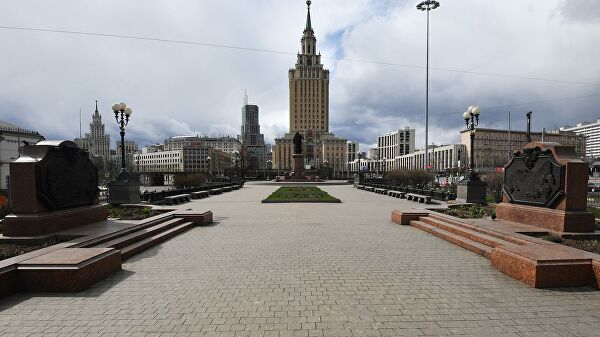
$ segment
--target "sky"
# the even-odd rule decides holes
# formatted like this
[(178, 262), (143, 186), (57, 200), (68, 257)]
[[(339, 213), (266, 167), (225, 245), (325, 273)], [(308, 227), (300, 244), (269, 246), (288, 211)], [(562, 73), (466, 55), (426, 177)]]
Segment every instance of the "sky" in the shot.
[[(79, 113), (82, 109), (83, 134), (88, 128), (96, 99), (114, 148), (119, 132), (111, 110), (112, 103), (122, 101), (134, 109), (126, 136), (142, 146), (161, 142), (174, 135), (236, 135), (240, 133), (242, 97), (246, 89), (251, 103), (259, 106), (261, 130), (268, 142), (288, 131), (289, 113), (287, 71), (294, 66), (306, 18), (306, 5), (304, 0), (85, 0), (36, 0), (18, 1), (0, 0), (0, 119), (41, 133), (48, 139), (72, 139), (79, 136)], [(432, 144), (457, 143), (464, 124), (462, 113), (471, 105), (481, 106), (480, 127), (507, 128), (509, 110), (513, 129), (526, 129), (525, 112), (533, 110), (533, 130), (549, 129), (600, 119), (600, 0), (440, 0), (441, 6), (430, 13), (430, 52), (429, 139)], [(417, 1), (395, 0), (313, 0), (311, 8), (312, 23), (326, 69), (330, 69), (330, 130), (338, 136), (358, 141), (364, 151), (375, 144), (379, 134), (406, 127), (417, 129), (417, 147), (424, 147), (426, 38), (426, 13), (416, 10)]]

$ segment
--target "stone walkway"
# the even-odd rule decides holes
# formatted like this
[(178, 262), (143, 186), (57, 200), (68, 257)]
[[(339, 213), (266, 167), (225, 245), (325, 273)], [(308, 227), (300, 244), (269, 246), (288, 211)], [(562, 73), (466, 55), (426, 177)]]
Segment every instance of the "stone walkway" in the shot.
[(214, 211), (216, 225), (196, 228), (130, 259), (123, 264), (124, 270), (83, 293), (59, 294), (17, 295), (0, 301), (0, 335), (39, 336), (101, 335), (228, 336), (431, 336), (458, 335), (485, 336), (600, 336), (600, 292), (590, 288), (543, 290), (533, 289), (500, 273), (491, 267), (486, 259), (414, 228), (395, 225), (390, 220), (390, 210), (415, 207), (414, 203), (354, 189), (350, 186), (327, 186), (322, 188), (342, 200), (343, 204), (260, 204), (260, 200), (277, 188), (249, 184), (241, 190), (186, 204), (181, 207)]

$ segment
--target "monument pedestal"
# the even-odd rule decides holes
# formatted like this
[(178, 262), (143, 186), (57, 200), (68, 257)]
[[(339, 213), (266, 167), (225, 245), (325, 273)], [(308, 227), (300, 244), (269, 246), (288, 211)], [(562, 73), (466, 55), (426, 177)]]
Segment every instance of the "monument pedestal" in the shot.
[(587, 233), (594, 232), (595, 220), (593, 215), (587, 211), (587, 191), (588, 165), (577, 156), (573, 147), (563, 146), (557, 143), (534, 142), (527, 145), (523, 150), (516, 153), (511, 161), (505, 168), (503, 202), (498, 205), (496, 209), (497, 218), (543, 228), (560, 233)]
[(140, 182), (137, 180), (115, 180), (108, 183), (108, 203), (112, 205), (127, 204), (135, 204), (140, 203)]
[(496, 215), (498, 219), (502, 219), (548, 229), (555, 232), (582, 233), (593, 232), (595, 219), (591, 213), (586, 211), (566, 211), (554, 209), (542, 208), (534, 206), (518, 205), (504, 202), (497, 205), (496, 210)]
[(464, 180), (457, 183), (457, 200), (469, 203), (486, 204), (486, 193), (487, 185), (485, 182), (478, 180), (472, 180)]
[(5, 217), (3, 224), (3, 235), (8, 237), (15, 236), (40, 236), (71, 228), (106, 220), (108, 215), (108, 209), (106, 205), (94, 205), (85, 207), (43, 213), (31, 214), (10, 214)]
[(303, 154), (293, 154), (293, 159), (294, 169), (292, 177), (294, 179), (304, 179), (304, 158)]
[(65, 229), (89, 224), (95, 222), (107, 220), (108, 211), (107, 207), (99, 204), (99, 196), (97, 169), (92, 163), (87, 152), (77, 148), (76, 144), (70, 141), (42, 141), (35, 145), (26, 145), (20, 158), (10, 164), (11, 184), (11, 206), (13, 214), (7, 215), (3, 225), (3, 236), (41, 236)]

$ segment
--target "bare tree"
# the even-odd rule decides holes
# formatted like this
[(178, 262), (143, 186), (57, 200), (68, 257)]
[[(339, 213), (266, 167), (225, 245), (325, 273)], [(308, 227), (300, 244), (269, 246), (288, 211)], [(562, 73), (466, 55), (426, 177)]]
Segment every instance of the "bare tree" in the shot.
[(488, 173), (483, 176), (482, 180), (487, 183), (487, 187), (488, 191), (493, 197), (495, 202), (498, 203), (502, 202), (503, 174), (501, 173), (494, 172), (492, 173)]

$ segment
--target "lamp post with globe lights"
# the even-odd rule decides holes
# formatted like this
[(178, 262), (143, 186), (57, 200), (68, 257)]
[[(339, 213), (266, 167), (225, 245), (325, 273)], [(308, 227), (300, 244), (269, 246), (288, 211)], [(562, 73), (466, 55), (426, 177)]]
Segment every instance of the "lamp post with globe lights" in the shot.
[(467, 129), (470, 131), (470, 147), (469, 151), (470, 153), (469, 168), (467, 176), (468, 180), (479, 180), (479, 176), (475, 171), (474, 154), (475, 128), (478, 126), (480, 113), (480, 108), (475, 106), (470, 106), (467, 111), (463, 113), (463, 117), (465, 121)]
[(428, 151), (428, 124), (429, 116), (428, 112), (429, 104), (429, 12), (434, 9), (440, 7), (440, 2), (433, 0), (426, 0), (421, 2), (416, 6), (418, 10), (422, 11), (426, 11), (427, 15), (426, 42), (426, 105), (425, 128), (425, 146), (424, 167), (427, 171), (429, 166)]
[(118, 180), (128, 180), (128, 174), (126, 170), (126, 166), (125, 145), (124, 141), (125, 135), (125, 128), (128, 124), (131, 114), (132, 116), (133, 111), (131, 107), (127, 107), (125, 103), (122, 102), (113, 104), (112, 109), (115, 115), (116, 121), (119, 126), (121, 139), (121, 170), (118, 176)]
[(115, 115), (116, 122), (119, 126), (121, 139), (121, 170), (116, 180), (109, 182), (108, 187), (108, 196), (109, 203), (113, 205), (126, 204), (134, 204), (140, 202), (140, 183), (137, 176), (130, 176), (126, 169), (125, 142), (125, 129), (133, 112), (133, 110), (124, 103), (121, 102), (113, 104), (112, 109)]
[(457, 184), (457, 199), (469, 203), (486, 204), (486, 194), (487, 184), (481, 180), (475, 169), (475, 145), (475, 136), (476, 128), (479, 123), (479, 119), (481, 111), (479, 107), (475, 106), (470, 106), (467, 111), (463, 113), (463, 118), (466, 124), (466, 128), (470, 133), (470, 139), (469, 150), (470, 154), (468, 171), (464, 178)]

